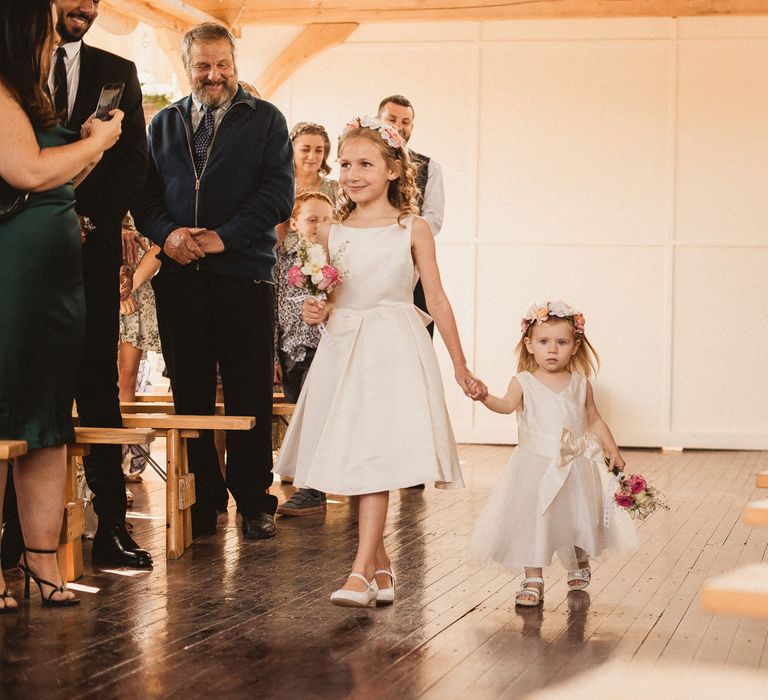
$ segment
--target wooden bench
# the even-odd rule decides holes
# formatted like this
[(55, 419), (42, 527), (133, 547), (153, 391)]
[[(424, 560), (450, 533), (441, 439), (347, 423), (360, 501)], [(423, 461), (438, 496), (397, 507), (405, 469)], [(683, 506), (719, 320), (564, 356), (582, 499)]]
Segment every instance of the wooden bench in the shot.
[(743, 519), (746, 524), (756, 526), (768, 526), (768, 499), (763, 499), (748, 503), (743, 514)]
[(87, 455), (92, 444), (147, 444), (155, 439), (154, 431), (146, 429), (75, 427), (75, 444), (67, 445), (67, 467), (65, 487), (65, 506), (57, 556), (64, 581), (76, 580), (83, 574), (83, 557), (82, 538), (85, 522), (84, 501), (77, 497), (77, 459)]
[(638, 662), (630, 663), (612, 662), (578, 673), (562, 683), (552, 684), (525, 696), (526, 700), (571, 700), (583, 698), (598, 700), (625, 698), (652, 698), (656, 700), (679, 700), (683, 698), (694, 698), (698, 700), (720, 700), (731, 697), (735, 700), (766, 698), (766, 684), (764, 671), (714, 664), (681, 664)]
[(768, 470), (763, 472), (757, 473), (756, 478), (756, 486), (759, 488), (768, 488)]
[(16, 440), (0, 440), (0, 461), (5, 461), (26, 454), (27, 450), (27, 445), (26, 441)]
[(758, 563), (744, 566), (718, 576), (708, 579), (703, 586), (700, 596), (700, 604), (705, 610), (722, 614), (768, 618), (768, 564)]
[(126, 427), (152, 429), (166, 434), (166, 559), (178, 559), (192, 543), (191, 506), (196, 502), (194, 475), (189, 472), (187, 453), (187, 439), (199, 437), (200, 430), (250, 430), (255, 424), (254, 417), (234, 416), (201, 416), (179, 415), (165, 413), (123, 413), (123, 423)]
[[(151, 402), (144, 400), (133, 402), (121, 402), (121, 411), (125, 414), (138, 414), (147, 413), (175, 415), (174, 403), (170, 402), (157, 401)], [(273, 402), (272, 417), (288, 416), (293, 414), (295, 404), (283, 402)], [(215, 404), (215, 411), (216, 415), (225, 415), (223, 402)]]

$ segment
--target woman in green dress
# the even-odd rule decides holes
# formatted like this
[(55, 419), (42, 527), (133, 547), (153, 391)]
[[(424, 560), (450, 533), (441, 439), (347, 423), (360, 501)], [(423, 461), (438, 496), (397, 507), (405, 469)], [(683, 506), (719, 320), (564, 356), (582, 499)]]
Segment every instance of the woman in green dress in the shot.
[[(119, 137), (123, 113), (116, 111), (110, 121), (89, 122), (79, 137), (59, 126), (45, 89), (54, 39), (50, 0), (0, 0), (0, 149), (0, 176), (12, 187), (31, 193), (26, 208), (0, 223), (0, 439), (26, 440), (28, 453), (15, 460), (14, 472), (19, 512), (26, 549), (21, 566), (26, 578), (36, 580), (44, 605), (72, 605), (80, 602), (63, 586), (55, 555), (64, 506), (65, 444), (74, 440), (71, 417), (77, 369), (82, 345), (85, 310), (81, 276), (80, 225), (74, 210), (74, 187)], [(18, 611), (17, 601), (9, 595), (0, 572), (0, 614)], [(4, 493), (8, 463), (0, 461), (0, 503)]]

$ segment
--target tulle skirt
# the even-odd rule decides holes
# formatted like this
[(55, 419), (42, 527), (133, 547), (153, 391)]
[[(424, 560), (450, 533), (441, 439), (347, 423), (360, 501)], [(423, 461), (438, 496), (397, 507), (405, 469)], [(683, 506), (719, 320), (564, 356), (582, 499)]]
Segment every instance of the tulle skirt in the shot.
[[(608, 499), (612, 489), (610, 476), (594, 462), (580, 456), (575, 458), (568, 476), (560, 491), (542, 515), (539, 508), (539, 486), (552, 460), (517, 446), (476, 525), (471, 545), (474, 557), (483, 562), (494, 561), (512, 569), (550, 566), (556, 555), (565, 568), (571, 570), (578, 568), (576, 562), (610, 553), (625, 553), (637, 547), (635, 527), (627, 513), (614, 507)], [(609, 515), (608, 526), (604, 518)]]

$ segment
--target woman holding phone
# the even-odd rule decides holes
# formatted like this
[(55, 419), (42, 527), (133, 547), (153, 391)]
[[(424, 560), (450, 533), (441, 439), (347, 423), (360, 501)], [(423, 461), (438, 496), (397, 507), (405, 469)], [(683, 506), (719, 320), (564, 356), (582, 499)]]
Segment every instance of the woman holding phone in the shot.
[[(28, 585), (30, 578), (37, 583), (44, 606), (70, 606), (80, 602), (63, 585), (55, 556), (64, 504), (65, 444), (74, 440), (71, 412), (83, 335), (85, 313), (81, 271), (80, 228), (74, 209), (73, 184), (81, 181), (106, 150), (119, 139), (123, 113), (115, 109), (109, 121), (88, 120), (79, 139), (59, 126), (45, 87), (53, 45), (53, 27), (50, 0), (3, 0), (0, 4), (0, 158), (0, 176), (8, 185), (30, 194), (26, 208), (0, 222), (0, 439), (26, 440), (29, 452), (15, 461), (14, 472), (19, 514), (26, 548), (20, 563)], [(17, 612), (19, 603), (8, 592), (0, 572), (0, 614)], [(0, 501), (6, 487), (7, 463), (0, 461)]]

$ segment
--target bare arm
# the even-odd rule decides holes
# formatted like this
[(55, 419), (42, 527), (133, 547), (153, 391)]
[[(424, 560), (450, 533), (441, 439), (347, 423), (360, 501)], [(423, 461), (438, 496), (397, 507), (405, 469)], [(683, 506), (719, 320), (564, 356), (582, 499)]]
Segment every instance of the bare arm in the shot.
[(119, 136), (122, 113), (118, 109), (113, 119), (94, 125), (89, 136), (74, 143), (50, 148), (40, 148), (35, 137), (34, 129), (25, 112), (4, 86), (0, 82), (0, 111), (3, 115), (0, 125), (0, 176), (11, 186), (21, 190), (34, 192), (45, 191), (62, 185), (75, 177), (100, 157), (103, 152), (114, 144)]
[(597, 409), (591, 384), (587, 381), (586, 412), (588, 430), (596, 435), (601, 441), (605, 454), (609, 461), (608, 468), (610, 472), (615, 466), (623, 470), (625, 463), (621, 455), (617, 444), (607, 424), (602, 417)]
[(523, 399), (523, 391), (522, 387), (517, 379), (513, 377), (508, 385), (506, 393), (503, 397), (499, 397), (489, 394), (482, 402), (489, 410), (503, 414), (510, 414), (522, 407)]
[(484, 397), (487, 392), (486, 387), (478, 380), (468, 370), (452, 308), (443, 288), (436, 259), (434, 238), (429, 224), (422, 218), (415, 216), (412, 229), (412, 252), (424, 289), (427, 308), (435, 323), (445, 344), (453, 364), (455, 377), (465, 394), (473, 398)]
[(161, 264), (157, 257), (160, 251), (160, 247), (155, 244), (153, 244), (136, 267), (133, 278), (133, 292), (137, 291), (143, 284), (152, 279), (159, 269)]

